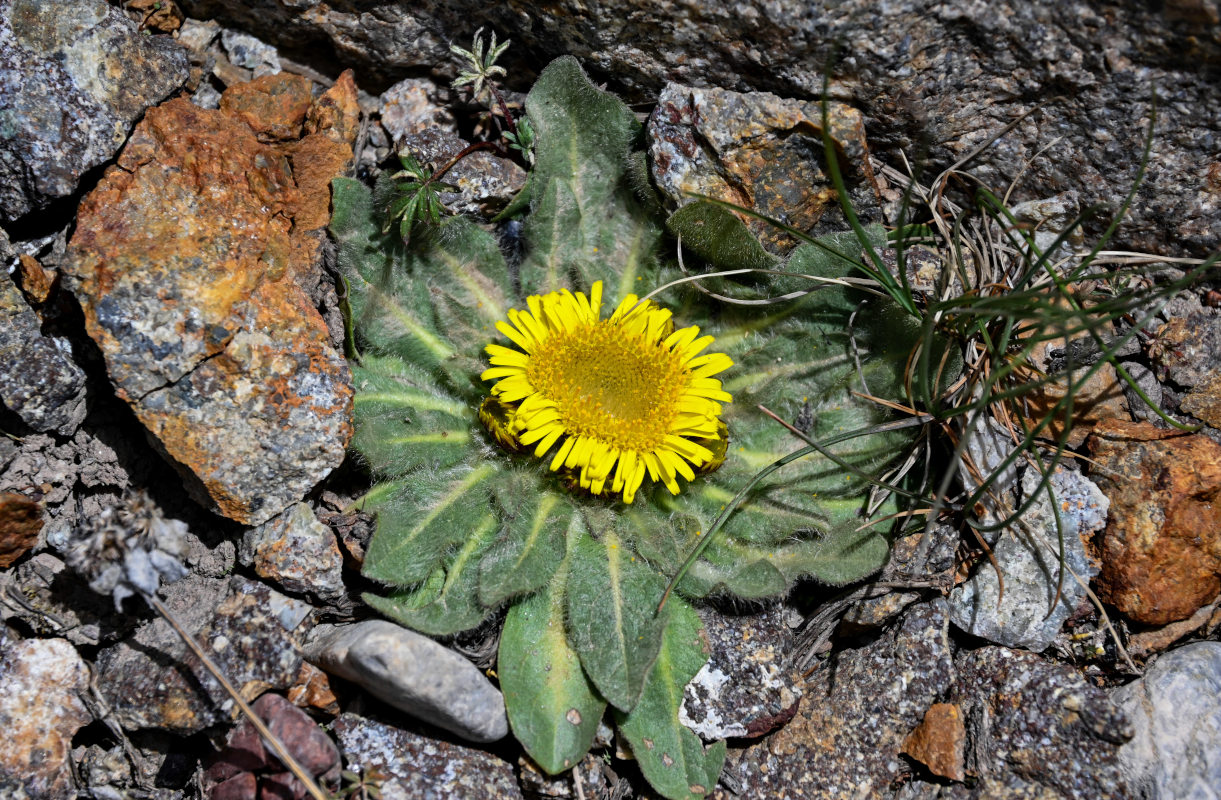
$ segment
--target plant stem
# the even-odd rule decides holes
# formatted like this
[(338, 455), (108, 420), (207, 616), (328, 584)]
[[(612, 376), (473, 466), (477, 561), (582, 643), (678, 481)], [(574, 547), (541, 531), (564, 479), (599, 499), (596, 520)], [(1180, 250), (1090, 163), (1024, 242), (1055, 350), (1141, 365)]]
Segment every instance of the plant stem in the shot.
[(508, 131), (516, 136), (517, 134), (517, 128), (514, 120), (509, 111), (507, 104), (490, 79), (487, 84), (490, 93), (500, 109), (505, 119)]
[(437, 182), (462, 159), (475, 152), (480, 150), (499, 149), (497, 143), (489, 141), (484, 141), (471, 144), (464, 148), (452, 157), (429, 177), (426, 183), (432, 183)]

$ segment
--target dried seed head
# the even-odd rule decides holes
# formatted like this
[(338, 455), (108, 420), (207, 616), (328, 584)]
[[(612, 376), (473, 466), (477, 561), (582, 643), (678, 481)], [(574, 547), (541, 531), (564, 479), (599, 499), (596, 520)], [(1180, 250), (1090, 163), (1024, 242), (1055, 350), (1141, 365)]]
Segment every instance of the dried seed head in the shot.
[(76, 572), (86, 578), (92, 590), (113, 596), (117, 609), (125, 598), (137, 593), (146, 596), (155, 595), (161, 581), (172, 582), (185, 576), (188, 571), (182, 562), (187, 550), (187, 525), (181, 521), (166, 519), (153, 501), (143, 491), (126, 495), (117, 506), (107, 508), (95, 516), (82, 521), (64, 551), (65, 561)]

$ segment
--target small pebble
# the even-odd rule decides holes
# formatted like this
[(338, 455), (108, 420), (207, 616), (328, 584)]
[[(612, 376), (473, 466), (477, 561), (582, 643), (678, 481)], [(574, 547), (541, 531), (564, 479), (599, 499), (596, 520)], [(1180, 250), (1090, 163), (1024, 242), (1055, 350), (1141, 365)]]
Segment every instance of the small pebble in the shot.
[(317, 628), (305, 648), (306, 658), (326, 671), (356, 683), (374, 696), (411, 715), (475, 742), (493, 742), (508, 734), (508, 724), (502, 695), (476, 667), (460, 655), (424, 636), (386, 621), (371, 620), (347, 626), (322, 625)]

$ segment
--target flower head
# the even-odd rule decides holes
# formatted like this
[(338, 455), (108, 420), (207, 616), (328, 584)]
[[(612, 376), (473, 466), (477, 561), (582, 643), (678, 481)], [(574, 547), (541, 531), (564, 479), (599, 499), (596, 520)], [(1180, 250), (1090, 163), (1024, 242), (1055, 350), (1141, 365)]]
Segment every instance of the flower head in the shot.
[(479, 416), (499, 443), (511, 449), (531, 447), (539, 459), (556, 446), (549, 469), (571, 473), (581, 487), (595, 494), (619, 494), (630, 504), (646, 475), (678, 494), (678, 474), (689, 480), (718, 466), (724, 457), (727, 430), (721, 421), (722, 403), (732, 399), (714, 376), (733, 365), (725, 353), (699, 354), (715, 340), (712, 336), (700, 337), (698, 326), (674, 330), (669, 311), (629, 294), (606, 320), (601, 318), (602, 284), (596, 281), (589, 295), (564, 291), (527, 297), (527, 310), (512, 309), (496, 326), (518, 349), (492, 344), (485, 347), (492, 365), (481, 377), (495, 382)]

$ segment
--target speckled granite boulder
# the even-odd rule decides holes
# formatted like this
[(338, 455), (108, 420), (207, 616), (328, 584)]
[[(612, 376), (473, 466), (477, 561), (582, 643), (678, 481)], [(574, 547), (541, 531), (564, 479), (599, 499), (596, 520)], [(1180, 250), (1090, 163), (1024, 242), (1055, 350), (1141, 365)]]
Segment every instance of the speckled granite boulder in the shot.
[(950, 698), (960, 707), (970, 742), (965, 766), (976, 777), (1010, 789), (986, 796), (1023, 796), (1013, 788), (1029, 783), (1039, 790), (1029, 796), (1079, 798), (1127, 798), (1135, 796), (1119, 763), (1119, 746), (1132, 737), (1132, 726), (1122, 711), (1098, 688), (1072, 667), (1048, 663), (1033, 653), (997, 647), (984, 647), (956, 659), (957, 678)]
[[(1221, 642), (1193, 643), (1163, 655), (1140, 680), (1114, 691), (1111, 698), (1131, 717), (1135, 735), (1120, 751), (1120, 760), (1143, 797), (1158, 800), (1216, 797), (1221, 783)], [(1185, 711), (1189, 708), (1191, 724), (1185, 724)]]
[(135, 24), (118, 9), (102, 0), (0, 0), (0, 171), (0, 218), (12, 220), (75, 191), (83, 173), (111, 158), (146, 108), (164, 99), (188, 78), (187, 54), (169, 37), (139, 35)]
[[(294, 685), (302, 664), (300, 641), (310, 627), (308, 606), (279, 594), (263, 584), (236, 577), (228, 581), (190, 576), (163, 589), (165, 604), (189, 632), (208, 647), (208, 652), (234, 686), (248, 698), (269, 689), (285, 690)], [(234, 708), (233, 701), (163, 618), (158, 617), (141, 626), (132, 636), (99, 652), (97, 659), (97, 684), (118, 722), (127, 730), (158, 729), (188, 735), (223, 721)]]
[(80, 695), (88, 690), (90, 671), (70, 643), (62, 639), (17, 639), (0, 626), (0, 722), (5, 734), (0, 740), (0, 797), (63, 798), (76, 796), (69, 759), (74, 733), (91, 719)]
[(379, 787), (382, 800), (413, 800), (426, 797), (432, 800), (520, 800), (523, 796), (516, 781), (512, 765), (487, 752), (430, 738), (350, 713), (344, 713), (333, 723), (332, 730), (338, 738), (348, 770), (369, 775), (375, 770), (384, 777)]
[[(922, 721), (928, 708), (950, 688), (954, 678), (945, 601), (940, 599), (908, 608), (895, 628), (863, 648), (844, 650), (818, 666), (806, 681), (800, 710), (788, 725), (746, 750), (734, 765), (725, 769), (750, 797), (762, 800), (837, 798), (877, 796), (908, 769), (899, 753), (906, 736)], [(720, 786), (710, 795), (718, 800), (729, 800), (737, 796)]]

